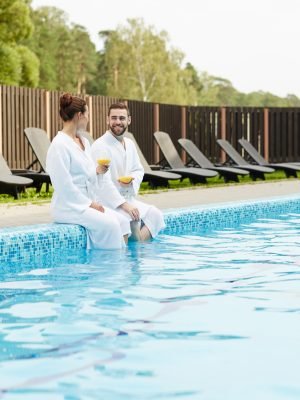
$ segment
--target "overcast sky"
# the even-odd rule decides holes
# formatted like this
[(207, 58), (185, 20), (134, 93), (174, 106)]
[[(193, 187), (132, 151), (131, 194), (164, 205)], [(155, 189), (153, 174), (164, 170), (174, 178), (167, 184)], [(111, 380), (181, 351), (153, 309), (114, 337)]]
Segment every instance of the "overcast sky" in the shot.
[(181, 50), (186, 56), (185, 61), (191, 62), (198, 71), (206, 71), (211, 75), (229, 79), (238, 91), (247, 92), (261, 90), (271, 92), (280, 96), (285, 96), (290, 93), (300, 96), (300, 0), (141, 0), (32, 0), (33, 8), (45, 5), (58, 7), (68, 14), (70, 22), (78, 23), (86, 27), (98, 49), (102, 46), (97, 34), (100, 30), (114, 29), (120, 24), (124, 24), (127, 18), (143, 18), (147, 25), (153, 25), (157, 31), (164, 30), (168, 32), (172, 46)]

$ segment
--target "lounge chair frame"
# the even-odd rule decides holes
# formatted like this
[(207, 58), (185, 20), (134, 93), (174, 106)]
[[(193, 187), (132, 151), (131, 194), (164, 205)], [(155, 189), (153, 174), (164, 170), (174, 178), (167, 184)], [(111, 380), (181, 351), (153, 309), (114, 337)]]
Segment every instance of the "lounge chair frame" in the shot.
[(8, 194), (13, 195), (14, 198), (17, 199), (22, 191), (24, 191), (27, 186), (31, 186), (33, 184), (33, 180), (29, 178), (20, 176), (13, 175), (11, 170), (8, 165), (2, 154), (0, 154), (0, 194)]
[(234, 148), (227, 140), (223, 139), (218, 139), (217, 142), (219, 146), (223, 149), (235, 167), (249, 171), (250, 176), (253, 180), (260, 179), (265, 180), (265, 173), (270, 173), (275, 172), (273, 168), (262, 166), (257, 165), (253, 165), (247, 162)]
[(297, 177), (297, 171), (300, 171), (300, 166), (295, 164), (285, 163), (269, 163), (261, 156), (257, 150), (250, 142), (243, 138), (238, 140), (240, 144), (245, 150), (254, 162), (259, 165), (273, 168), (279, 170), (283, 170), (287, 178), (288, 177)]
[(219, 174), (215, 171), (210, 170), (203, 168), (189, 167), (185, 166), (178, 153), (168, 133), (160, 131), (154, 132), (154, 137), (159, 146), (162, 153), (164, 157), (164, 163), (167, 167), (169, 171), (181, 174), (182, 176), (190, 179), (191, 183), (206, 183), (206, 178), (210, 177), (214, 177)]
[(232, 181), (239, 182), (239, 175), (244, 176), (248, 175), (248, 171), (241, 169), (231, 167), (215, 166), (200, 150), (191, 140), (184, 138), (177, 140), (181, 146), (186, 152), (189, 157), (189, 162), (185, 165), (189, 165), (204, 168), (215, 171), (219, 173), (220, 177), (222, 177), (226, 183)]
[[(28, 165), (26, 170), (20, 171), (14, 171), (15, 174), (25, 177), (29, 177), (34, 180), (34, 185), (39, 193), (40, 189), (41, 190), (43, 183), (46, 183), (46, 191), (49, 192), (49, 186), (51, 183), (50, 177), (46, 170), (46, 158), (48, 149), (50, 145), (50, 141), (48, 137), (46, 132), (42, 129), (34, 127), (28, 127), (24, 129), (25, 135), (31, 147), (36, 158), (30, 165)], [(30, 169), (38, 162), (41, 166), (40, 171), (35, 171)]]
[(139, 155), (140, 161), (144, 169), (144, 176), (143, 181), (146, 182), (153, 188), (160, 186), (167, 187), (169, 186), (169, 180), (181, 180), (182, 176), (178, 173), (175, 173), (167, 171), (163, 171), (159, 169), (153, 170), (147, 161), (142, 152), (133, 134), (129, 132), (125, 132), (125, 136), (131, 139), (134, 143), (136, 147), (138, 155)]

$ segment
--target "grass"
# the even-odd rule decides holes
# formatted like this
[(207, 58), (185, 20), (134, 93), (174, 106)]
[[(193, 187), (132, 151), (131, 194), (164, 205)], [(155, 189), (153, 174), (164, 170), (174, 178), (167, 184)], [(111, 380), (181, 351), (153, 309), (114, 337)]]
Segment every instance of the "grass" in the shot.
[(38, 204), (44, 202), (49, 202), (52, 197), (53, 189), (51, 186), (49, 193), (46, 192), (46, 188), (44, 184), (40, 193), (36, 193), (36, 189), (34, 188), (27, 188), (22, 194), (21, 192), (18, 199), (14, 199), (13, 196), (5, 194), (0, 194), (0, 204), (16, 204), (14, 205), (21, 204), (27, 204), (25, 203)]
[[(219, 187), (233, 185), (255, 184), (260, 181), (253, 182), (249, 176), (243, 176), (237, 184), (236, 182), (224, 183), (223, 179), (218, 177), (208, 178), (206, 184), (199, 183), (193, 186), (187, 178), (182, 181), (178, 180), (170, 182), (169, 188), (159, 187), (156, 189), (151, 189), (147, 183), (142, 183), (140, 190), (141, 195), (150, 193), (154, 193), (164, 191), (171, 189), (176, 190), (199, 187), (203, 187), (207, 188), (214, 187)], [(44, 184), (40, 193), (36, 193), (35, 188), (29, 188), (23, 193), (21, 193), (19, 199), (14, 199), (12, 196), (4, 194), (0, 194), (0, 204), (22, 205), (23, 204), (41, 204), (46, 202), (50, 202), (54, 188), (50, 187), (50, 193), (46, 192)], [(271, 174), (266, 174), (265, 182), (274, 182), (287, 179), (283, 171), (276, 171)]]
[[(223, 179), (219, 177), (208, 178), (206, 184), (201, 183), (194, 185), (190, 184), (190, 182), (187, 178), (182, 181), (178, 180), (174, 181), (170, 181), (169, 188), (161, 187), (155, 189), (151, 189), (147, 183), (142, 183), (141, 185), (140, 194), (153, 193), (164, 190), (165, 191), (171, 189), (177, 190), (198, 187), (203, 187), (207, 188), (214, 187), (220, 187), (225, 186), (234, 185), (255, 184), (259, 182), (274, 182), (282, 180), (287, 180), (285, 173), (282, 171), (276, 171), (270, 174), (265, 174), (265, 181), (260, 180), (254, 181), (248, 176), (243, 176), (239, 178), (239, 182), (235, 182), (225, 183)], [(293, 179), (292, 177), (288, 179)]]

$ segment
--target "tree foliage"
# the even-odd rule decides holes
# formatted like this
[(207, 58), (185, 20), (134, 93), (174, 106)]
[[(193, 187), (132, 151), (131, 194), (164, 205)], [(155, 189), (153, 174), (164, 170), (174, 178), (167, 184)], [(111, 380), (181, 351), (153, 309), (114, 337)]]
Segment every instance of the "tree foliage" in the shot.
[(82, 93), (99, 94), (137, 100), (175, 104), (209, 106), (300, 107), (300, 99), (292, 93), (283, 98), (267, 92), (259, 91), (246, 94), (238, 91), (229, 80), (210, 75), (206, 72), (200, 72), (189, 62), (184, 65), (185, 56), (181, 51), (171, 46), (168, 35), (165, 31), (157, 32), (153, 26), (146, 26), (142, 19), (130, 19), (123, 25), (118, 26), (115, 30), (100, 31), (99, 36), (103, 43), (103, 49), (97, 52), (86, 29), (82, 26), (70, 23), (67, 15), (64, 11), (54, 7), (43, 7), (33, 10), (31, 6), (31, 0), (0, 0), (0, 83), (34, 87), (39, 86), (49, 90), (61, 90)]
[(240, 92), (234, 88), (232, 84), (229, 80), (219, 77), (212, 76), (205, 72), (199, 73), (194, 69), (193, 76), (193, 84), (196, 89), (197, 87), (197, 97), (196, 104), (203, 106), (214, 106), (263, 107), (300, 107), (300, 99), (294, 95), (289, 95), (284, 98), (274, 95), (270, 93), (261, 91), (248, 93), (248, 94)]
[(84, 27), (77, 25), (73, 25), (71, 32), (71, 51), (73, 59), (74, 75), (74, 84), (77, 93), (85, 93), (88, 82), (93, 78), (96, 71), (96, 54), (95, 45), (91, 41), (89, 35)]
[(32, 35), (33, 29), (33, 25), (30, 16), (30, 9), (27, 1), (19, 0), (0, 0), (0, 83), (4, 84), (17, 85), (36, 86), (38, 82), (38, 77), (39, 61), (35, 54), (23, 45), (23, 41)]
[(30, 17), (30, 10), (24, 1), (20, 0), (0, 0), (0, 39), (2, 42), (14, 44), (15, 43), (30, 36), (33, 30), (33, 26)]
[(18, 85), (20, 79), (21, 71), (21, 63), (19, 55), (15, 47), (9, 46), (4, 43), (0, 43), (0, 83), (10, 85)]
[(167, 32), (155, 32), (154, 27), (146, 27), (141, 19), (129, 19), (126, 25), (120, 26), (114, 31), (100, 32), (101, 36), (104, 40), (104, 50), (98, 55), (102, 62), (99, 66), (105, 75), (106, 88), (105, 92), (110, 95), (114, 96), (147, 101), (169, 102), (176, 103), (185, 103), (189, 97), (187, 82), (189, 72), (182, 69), (183, 54), (179, 51), (170, 47)]
[(20, 86), (24, 86), (35, 87), (39, 79), (39, 61), (37, 57), (30, 51), (28, 47), (21, 45), (17, 47), (17, 51), (20, 59), (21, 65), (21, 71), (19, 83)]
[(97, 69), (93, 79), (89, 80), (88, 91), (94, 94), (100, 94), (138, 100), (167, 103), (207, 106), (300, 106), (300, 99), (293, 95), (283, 98), (264, 92), (255, 92), (247, 94), (238, 91), (229, 80), (223, 78), (210, 75), (206, 72), (199, 73), (190, 62), (183, 66), (184, 54), (178, 50), (171, 47), (166, 31), (156, 32), (153, 27), (145, 25), (142, 19), (129, 19), (126, 24), (118, 27), (112, 31), (100, 31), (100, 37), (104, 43), (103, 50), (97, 53)]
[(89, 35), (83, 26), (68, 23), (68, 18), (64, 11), (54, 7), (41, 7), (32, 11), (32, 17), (35, 29), (35, 34), (28, 43), (30, 47), (37, 55), (40, 60), (40, 86), (53, 90), (66, 90), (79, 93), (84, 93), (87, 81), (92, 77), (96, 69), (96, 53), (95, 46), (91, 41)]

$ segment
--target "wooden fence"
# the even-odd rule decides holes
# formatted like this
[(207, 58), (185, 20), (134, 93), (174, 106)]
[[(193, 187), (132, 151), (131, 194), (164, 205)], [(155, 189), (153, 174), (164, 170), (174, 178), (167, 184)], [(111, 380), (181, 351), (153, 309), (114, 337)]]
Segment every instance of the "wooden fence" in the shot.
[[(162, 157), (153, 137), (153, 132), (160, 130), (168, 132), (183, 159), (187, 157), (178, 145), (177, 140), (181, 137), (189, 138), (215, 163), (226, 161), (225, 155), (216, 144), (216, 139), (221, 138), (227, 139), (241, 154), (246, 156), (238, 143), (238, 138), (246, 138), (256, 147), (265, 158), (272, 162), (300, 161), (300, 108), (286, 108), (214, 107), (195, 107), (148, 103), (138, 101), (126, 100), (132, 114), (132, 122), (129, 129), (135, 136), (145, 156), (149, 163), (157, 163)], [(0, 150), (11, 168), (23, 168), (29, 165), (34, 159), (31, 149), (24, 136), (24, 128), (31, 126), (38, 127), (44, 129), (51, 140), (62, 126), (58, 113), (60, 92), (0, 85)], [(88, 129), (95, 139), (106, 131), (106, 117), (109, 106), (118, 99), (113, 97), (95, 96), (85, 96), (90, 112), (90, 121)]]

